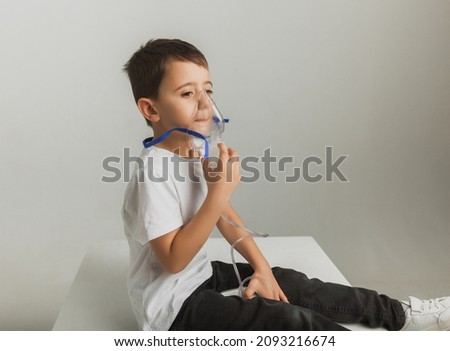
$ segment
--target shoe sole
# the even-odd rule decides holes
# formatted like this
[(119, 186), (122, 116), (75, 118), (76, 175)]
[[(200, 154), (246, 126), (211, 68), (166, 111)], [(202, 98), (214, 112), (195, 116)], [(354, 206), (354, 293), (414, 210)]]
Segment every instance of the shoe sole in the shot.
[(424, 331), (450, 331), (450, 321), (448, 321), (448, 322), (442, 325), (436, 325), (427, 329), (424, 329)]

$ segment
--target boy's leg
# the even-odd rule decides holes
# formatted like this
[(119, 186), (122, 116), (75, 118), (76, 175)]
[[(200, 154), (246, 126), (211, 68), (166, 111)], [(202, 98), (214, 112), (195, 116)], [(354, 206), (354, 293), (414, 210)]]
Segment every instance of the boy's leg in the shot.
[(346, 330), (345, 328), (314, 311), (282, 302), (256, 297), (249, 300), (244, 300), (236, 296), (225, 296), (211, 289), (206, 289), (191, 296), (185, 303), (169, 330), (235, 330), (283, 330), (287, 331), (300, 330), (324, 331), (328, 330)]
[(395, 300), (371, 290), (360, 288), (354, 288), (337, 284), (325, 283), (317, 279), (309, 279), (303, 274), (291, 270), (279, 268), (273, 268), (274, 274), (290, 302), (316, 311), (336, 322), (349, 323), (363, 323), (373, 327), (382, 326), (389, 330), (450, 330), (450, 297), (421, 300), (411, 296), (403, 305), (400, 301)]
[[(248, 300), (243, 300), (236, 296), (225, 297), (219, 292), (221, 291), (237, 287), (237, 280), (231, 265), (218, 262), (213, 262), (213, 277), (203, 285), (187, 299), (177, 317), (171, 326), (171, 330), (345, 330), (347, 329), (332, 321), (325, 316), (312, 310), (291, 304), (266, 299), (258, 297)], [(253, 273), (250, 265), (239, 265), (241, 274), (244, 278)]]
[[(384, 327), (389, 330), (399, 330), (405, 325), (405, 312), (400, 302), (385, 295), (378, 294), (376, 291), (337, 284), (323, 282), (318, 279), (310, 279), (303, 273), (290, 269), (275, 267), (272, 271), (278, 282), (291, 304), (300, 306), (317, 312), (335, 322), (344, 323), (363, 323), (371, 327)], [(238, 285), (232, 265), (214, 261), (213, 265), (215, 273), (212, 288), (218, 291), (234, 288)], [(239, 271), (243, 279), (253, 274), (253, 270), (249, 264), (238, 264)]]
[(357, 288), (338, 284), (322, 282), (318, 279), (310, 279), (304, 274), (293, 270), (276, 267), (272, 269), (279, 284), (291, 303), (313, 310), (336, 322), (343, 323), (362, 323), (372, 327), (383, 327), (389, 330), (398, 330), (402, 328), (405, 322), (405, 315), (403, 307), (399, 301), (392, 299), (385, 295), (379, 294), (375, 291), (363, 288)]

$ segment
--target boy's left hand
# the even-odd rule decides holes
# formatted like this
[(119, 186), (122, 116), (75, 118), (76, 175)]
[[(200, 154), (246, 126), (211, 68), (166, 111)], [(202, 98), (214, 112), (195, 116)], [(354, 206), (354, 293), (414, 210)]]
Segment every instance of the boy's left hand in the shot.
[(250, 299), (256, 295), (262, 297), (270, 299), (284, 302), (289, 303), (288, 299), (280, 287), (273, 274), (271, 270), (265, 272), (257, 272), (256, 270), (243, 294), (245, 299)]

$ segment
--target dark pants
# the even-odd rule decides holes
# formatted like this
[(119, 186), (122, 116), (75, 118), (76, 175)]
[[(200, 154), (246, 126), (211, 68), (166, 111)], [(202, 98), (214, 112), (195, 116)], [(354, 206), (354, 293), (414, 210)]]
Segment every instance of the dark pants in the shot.
[[(238, 284), (232, 265), (222, 262), (212, 261), (213, 273), (211, 278), (206, 281), (185, 301), (170, 330), (313, 330), (317, 331), (326, 330), (348, 330), (337, 323), (362, 323), (371, 327), (383, 327), (389, 330), (399, 330), (405, 324), (405, 315), (400, 302), (371, 290), (323, 282), (317, 279), (309, 279), (305, 274), (289, 269), (285, 269), (277, 267), (273, 268), (274, 275), (291, 304), (258, 297), (246, 300), (236, 296), (223, 296), (220, 291), (236, 288)], [(237, 264), (243, 278), (252, 275), (253, 270), (249, 264)]]

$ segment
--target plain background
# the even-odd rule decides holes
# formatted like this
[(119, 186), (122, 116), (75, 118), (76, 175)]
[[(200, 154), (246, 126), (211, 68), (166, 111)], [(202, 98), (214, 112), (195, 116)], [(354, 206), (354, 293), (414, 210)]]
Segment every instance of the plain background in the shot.
[[(112, 174), (101, 167), (105, 157), (121, 157), (120, 169), (124, 169), (124, 149), (137, 156), (143, 138), (152, 135), (135, 107), (127, 78), (121, 68), (135, 50), (150, 38), (180, 38), (195, 44), (208, 58), (215, 87), (215, 99), (222, 112), (232, 120), (224, 136), (229, 146), (236, 147), (242, 156), (261, 156), (269, 146), (274, 157), (292, 156), (295, 162), (283, 172), (272, 166), (277, 183), (261, 180), (240, 186), (232, 202), (250, 227), (276, 235), (312, 235), (353, 285), (364, 285), (403, 299), (409, 294), (430, 297), (450, 294), (450, 20), (450, 1), (407, 0), (361, 1), (271, 1), (265, 0), (233, 1), (122, 1), (2, 0), (0, 16), (0, 116), (1, 187), (0, 208), (0, 330), (46, 330), (51, 329), (88, 245), (103, 240), (124, 239), (120, 214), (125, 182), (105, 183), (101, 178)], [(284, 178), (308, 156), (325, 157), (325, 147), (332, 146), (334, 157), (349, 155), (339, 168), (349, 181), (285, 183)], [(312, 175), (325, 172), (322, 165), (311, 168)]]

